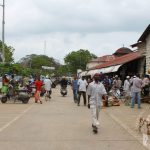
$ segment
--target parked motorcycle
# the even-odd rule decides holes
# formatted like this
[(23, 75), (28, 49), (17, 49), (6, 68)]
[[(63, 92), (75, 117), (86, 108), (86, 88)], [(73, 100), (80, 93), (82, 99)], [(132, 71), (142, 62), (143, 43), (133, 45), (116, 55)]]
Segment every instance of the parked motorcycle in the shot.
[(62, 96), (68, 95), (67, 94), (67, 88), (68, 87), (64, 86), (60, 88), (62, 89), (60, 91)]
[(27, 89), (17, 89), (15, 90), (12, 85), (8, 85), (8, 87), (6, 86), (1, 88), (6, 90), (2, 90), (2, 94), (0, 98), (2, 103), (5, 103), (9, 100), (11, 100), (15, 102), (18, 101), (20, 101), (25, 104), (28, 103), (28, 102), (30, 98), (29, 94), (28, 93)]

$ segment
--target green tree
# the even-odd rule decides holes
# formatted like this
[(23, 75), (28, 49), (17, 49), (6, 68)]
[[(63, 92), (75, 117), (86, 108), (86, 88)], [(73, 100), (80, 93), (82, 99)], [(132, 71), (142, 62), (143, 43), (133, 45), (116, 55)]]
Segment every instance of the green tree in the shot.
[(77, 51), (73, 51), (67, 55), (64, 59), (65, 62), (68, 68), (68, 71), (73, 74), (76, 73), (77, 69), (80, 69), (85, 70), (86, 68), (86, 64), (93, 58), (97, 58), (97, 56), (91, 53), (87, 50), (85, 50), (81, 49)]
[[(30, 54), (32, 55), (28, 55), (22, 58), (21, 58), (19, 62), (21, 66), (25, 69), (27, 70), (23, 72), (25, 73), (25, 72), (27, 73), (32, 72), (30, 73), (37, 74), (55, 74), (56, 71), (59, 67), (60, 65), (54, 58), (43, 55), (42, 55)], [(46, 70), (42, 69), (42, 66), (55, 67), (56, 69), (56, 70), (50, 71), (51, 70)]]
[(56, 71), (56, 75), (59, 76), (67, 76), (68, 75), (67, 72), (68, 74), (68, 69), (66, 65), (60, 65), (58, 69)]
[[(5, 62), (8, 63), (13, 63), (14, 61), (13, 55), (14, 51), (14, 48), (10, 46), (7, 46), (5, 43), (4, 46), (5, 50), (4, 48), (5, 56)], [(0, 51), (2, 54), (2, 41), (0, 41)], [(2, 61), (2, 60), (1, 59), (1, 61)]]

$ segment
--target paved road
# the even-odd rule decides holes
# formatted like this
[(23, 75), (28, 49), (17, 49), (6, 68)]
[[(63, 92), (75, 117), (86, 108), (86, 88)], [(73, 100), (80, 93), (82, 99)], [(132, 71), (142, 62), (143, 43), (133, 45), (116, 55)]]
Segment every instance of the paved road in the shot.
[(100, 120), (101, 124), (100, 126), (99, 133), (96, 135), (93, 134), (91, 128), (91, 118), (89, 109), (81, 104), (79, 107), (74, 104), (72, 98), (72, 94), (70, 91), (67, 97), (61, 97), (59, 93), (59, 88), (55, 88), (53, 92), (52, 98), (50, 102), (45, 102), (41, 105), (42, 104), (35, 104), (31, 99), (29, 104), (0, 104), (0, 150), (127, 150), (131, 149), (142, 150), (146, 150), (143, 146), (135, 137), (130, 134), (117, 122), (108, 114), (109, 111), (106, 112), (106, 108), (102, 109), (100, 116)]

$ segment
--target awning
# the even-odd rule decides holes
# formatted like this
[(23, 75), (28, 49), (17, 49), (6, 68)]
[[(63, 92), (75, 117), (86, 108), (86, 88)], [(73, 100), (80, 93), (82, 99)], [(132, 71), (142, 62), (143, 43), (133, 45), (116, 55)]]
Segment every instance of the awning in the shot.
[(114, 65), (116, 66), (112, 66), (100, 69), (101, 70), (103, 71), (99, 71), (105, 74), (106, 73), (117, 72), (118, 70), (122, 65)]
[(97, 70), (93, 70), (87, 71), (89, 72), (85, 75), (91, 75), (92, 78), (94, 75), (94, 74), (99, 73), (100, 73), (100, 69), (95, 69)]
[(80, 73), (81, 78), (82, 76), (86, 76), (87, 75), (87, 71), (84, 71)]
[(92, 70), (88, 71), (86, 75), (91, 75), (92, 78), (94, 75), (94, 74), (99, 73), (104, 73), (102, 74), (108, 73), (117, 72), (118, 70), (122, 65), (114, 65), (116, 66), (112, 66), (104, 68)]
[(118, 65), (114, 66), (114, 67), (112, 71), (113, 72), (117, 72), (118, 70), (122, 65)]

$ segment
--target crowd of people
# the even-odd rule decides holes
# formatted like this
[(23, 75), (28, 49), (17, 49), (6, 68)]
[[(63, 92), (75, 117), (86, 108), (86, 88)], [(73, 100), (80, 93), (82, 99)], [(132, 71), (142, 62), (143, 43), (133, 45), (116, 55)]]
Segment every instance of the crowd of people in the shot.
[(27, 76), (17, 79), (13, 76), (15, 75), (9, 75), (5, 74), (1, 79), (1, 85), (0, 90), (1, 88), (1, 93), (5, 94), (9, 96), (14, 96), (17, 92), (17, 91), (21, 90), (25, 90), (29, 93), (32, 93), (35, 98), (35, 103), (40, 103), (42, 104), (41, 96), (45, 94), (43, 93), (47, 93), (49, 97), (50, 98), (51, 98), (52, 88), (52, 82), (47, 74), (45, 78), (43, 76), (39, 76), (31, 77), (33, 76), (25, 77)]
[[(135, 75), (131, 77), (127, 76), (125, 80), (121, 80), (121, 78), (117, 75), (113, 76), (115, 77), (110, 77), (101, 73), (98, 73), (93, 76), (93, 78), (87, 77), (89, 78), (85, 77), (78, 78), (75, 76), (71, 83), (73, 94), (74, 103), (76, 103), (79, 107), (81, 102), (81, 98), (83, 97), (83, 102), (84, 106), (86, 106), (91, 109), (92, 122), (93, 132), (97, 134), (99, 122), (98, 119), (100, 109), (102, 104), (106, 106), (108, 106), (109, 96), (112, 96), (119, 101), (123, 95), (125, 104), (131, 106), (129, 107), (133, 108), (135, 107), (135, 103), (137, 100), (138, 107), (140, 110), (141, 106), (141, 94), (144, 96), (148, 96), (149, 94), (150, 80), (148, 75), (147, 75), (142, 79), (139, 75)], [(35, 103), (39, 103), (42, 104), (42, 98), (41, 100), (42, 93), (47, 93), (49, 97), (50, 98), (51, 98), (52, 90), (52, 81), (51, 81), (49, 76), (47, 74), (44, 78), (40, 76), (36, 76), (34, 79), (32, 76), (28, 77), (25, 77), (20, 80), (16, 81), (13, 74), (10, 78), (6, 74), (2, 79), (2, 83), (1, 92), (7, 91), (6, 90), (6, 86), (7, 88), (10, 83), (14, 89), (18, 89), (20, 85), (20, 87), (24, 87), (28, 88), (29, 86), (30, 85), (35, 87), (35, 91), (34, 95), (35, 99)], [(63, 87), (67, 88), (68, 84), (67, 78), (63, 77), (62, 78), (59, 82), (62, 89)]]
[(148, 75), (146, 75), (142, 80), (139, 75), (135, 75), (131, 77), (127, 76), (125, 80), (121, 80), (119, 76), (117, 74), (113, 77), (106, 76), (102, 74), (95, 74), (92, 79), (90, 78), (83, 77), (79, 78), (78, 80), (76, 76), (75, 76), (72, 82), (73, 98), (75, 103), (77, 103), (77, 106), (81, 106), (80, 105), (81, 94), (83, 96), (83, 100), (84, 106), (89, 106), (87, 107), (91, 109), (92, 119), (92, 124), (93, 130), (96, 134), (97, 132), (97, 127), (99, 124), (98, 119), (100, 108), (104, 101), (107, 103), (105, 103), (107, 106), (108, 102), (108, 98), (110, 95), (110, 93), (113, 93), (114, 99), (118, 99), (118, 102), (122, 95), (124, 99), (124, 103), (130, 105), (133, 109), (135, 105), (135, 101), (137, 100), (139, 110), (141, 107), (141, 94), (144, 96), (148, 96), (149, 94), (150, 80)]

